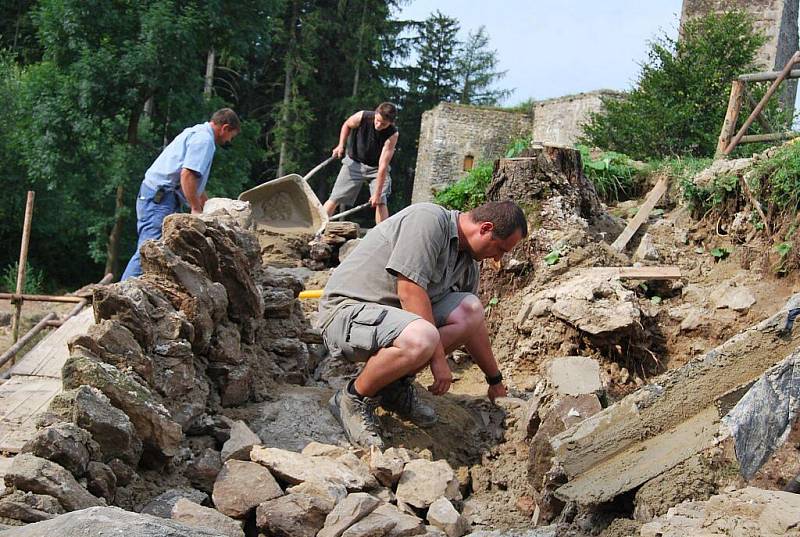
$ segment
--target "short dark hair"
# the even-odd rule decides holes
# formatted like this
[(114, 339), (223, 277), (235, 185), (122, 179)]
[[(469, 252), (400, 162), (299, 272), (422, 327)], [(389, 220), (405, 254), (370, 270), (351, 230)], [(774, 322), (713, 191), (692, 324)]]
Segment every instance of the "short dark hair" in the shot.
[(397, 108), (393, 103), (389, 102), (382, 102), (375, 110), (375, 112), (380, 114), (383, 118), (393, 122), (395, 121), (397, 114)]
[(223, 108), (218, 110), (211, 116), (210, 121), (218, 125), (228, 125), (233, 129), (237, 131), (241, 130), (241, 124), (238, 116), (231, 108)]
[(505, 239), (512, 235), (518, 228), (521, 232), (522, 238), (527, 237), (528, 231), (526, 218), (524, 213), (520, 207), (513, 201), (508, 200), (497, 202), (488, 202), (473, 209), (467, 213), (474, 223), (491, 222), (494, 226), (493, 234), (496, 238)]

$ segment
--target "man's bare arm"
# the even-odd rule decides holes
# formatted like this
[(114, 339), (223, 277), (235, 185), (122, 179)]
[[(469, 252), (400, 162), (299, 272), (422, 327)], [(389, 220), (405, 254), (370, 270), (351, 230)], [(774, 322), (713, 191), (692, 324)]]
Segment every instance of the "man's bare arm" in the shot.
[(390, 163), (393, 157), (399, 136), (399, 133), (396, 133), (385, 141), (380, 154), (378, 170), (376, 178), (376, 187), (373, 195), (370, 200), (373, 206), (378, 204), (382, 196), (383, 188)]
[[(418, 315), (435, 326), (431, 303), (425, 289), (402, 275), (398, 275), (397, 282), (397, 292), (403, 309)], [(442, 395), (448, 391), (452, 382), (452, 373), (447, 362), (445, 353), (440, 341), (431, 357), (430, 368), (434, 378), (434, 384), (428, 388), (435, 395)]]
[(345, 146), (351, 129), (355, 129), (359, 127), (362, 119), (363, 111), (359, 111), (350, 116), (342, 125), (340, 129), (340, 133), (338, 145), (332, 150), (332, 156), (339, 158), (343, 157), (345, 153)]
[(180, 178), (181, 190), (189, 205), (192, 214), (197, 214), (202, 213), (203, 203), (200, 195), (197, 194), (197, 182), (199, 179), (199, 174), (196, 172), (187, 168), (182, 168)]

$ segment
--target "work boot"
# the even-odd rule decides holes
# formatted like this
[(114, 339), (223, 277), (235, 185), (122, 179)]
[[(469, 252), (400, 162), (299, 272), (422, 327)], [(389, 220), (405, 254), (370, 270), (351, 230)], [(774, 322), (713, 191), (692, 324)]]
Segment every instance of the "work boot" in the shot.
[(413, 383), (414, 377), (406, 377), (394, 382), (386, 387), (378, 394), (381, 399), (381, 406), (385, 409), (395, 413), (402, 418), (407, 419), (415, 423), (421, 427), (429, 427), (437, 422), (437, 416), (435, 410), (430, 406), (424, 403), (419, 396)]
[(379, 404), (379, 399), (375, 397), (358, 397), (350, 393), (346, 387), (334, 393), (329, 402), (329, 408), (331, 412), (341, 425), (347, 437), (352, 444), (366, 448), (374, 446), (382, 450), (384, 446), (380, 433), (380, 428), (375, 414), (375, 410)]

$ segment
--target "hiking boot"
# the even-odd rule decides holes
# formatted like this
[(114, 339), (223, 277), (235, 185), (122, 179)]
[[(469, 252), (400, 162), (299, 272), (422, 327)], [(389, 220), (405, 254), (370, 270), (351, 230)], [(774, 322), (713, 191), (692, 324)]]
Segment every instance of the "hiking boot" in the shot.
[(344, 388), (336, 392), (329, 401), (329, 408), (331, 412), (341, 425), (347, 437), (352, 444), (366, 448), (374, 446), (382, 450), (384, 446), (380, 433), (380, 428), (375, 414), (375, 410), (379, 404), (378, 398), (363, 397), (359, 398), (351, 394)]
[(430, 406), (423, 402), (419, 396), (413, 383), (413, 377), (406, 377), (394, 382), (383, 389), (379, 394), (381, 401), (381, 406), (385, 409), (395, 413), (402, 418), (407, 419), (415, 423), (421, 427), (429, 427), (437, 422), (437, 416), (435, 410)]

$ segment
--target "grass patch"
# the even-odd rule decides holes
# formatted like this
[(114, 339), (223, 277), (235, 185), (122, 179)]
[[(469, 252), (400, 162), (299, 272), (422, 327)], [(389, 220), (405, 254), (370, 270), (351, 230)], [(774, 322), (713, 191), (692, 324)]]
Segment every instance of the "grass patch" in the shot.
[(591, 149), (587, 145), (579, 144), (575, 147), (580, 151), (584, 175), (593, 183), (598, 194), (604, 202), (613, 202), (627, 199), (634, 194), (635, 178), (639, 171), (630, 157), (622, 153), (611, 151), (606, 151), (596, 156), (592, 155)]

